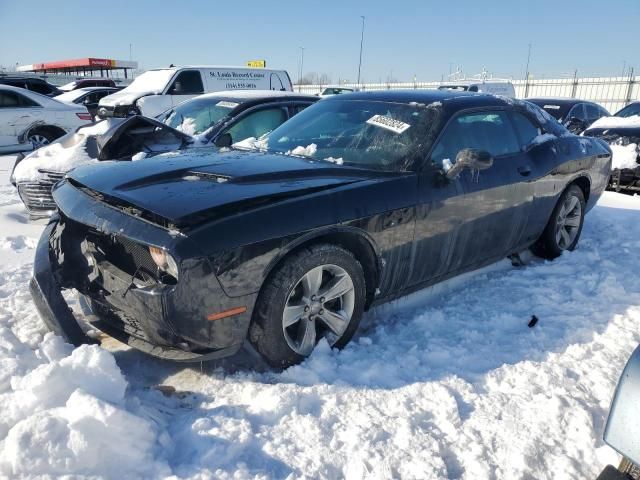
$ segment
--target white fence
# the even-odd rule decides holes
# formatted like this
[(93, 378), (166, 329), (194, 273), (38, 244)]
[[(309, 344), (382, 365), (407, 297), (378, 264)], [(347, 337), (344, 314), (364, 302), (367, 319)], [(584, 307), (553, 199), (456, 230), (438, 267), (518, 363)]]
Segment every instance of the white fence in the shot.
[[(601, 105), (612, 113), (617, 111), (633, 100), (640, 100), (640, 77), (631, 75), (622, 77), (609, 77), (546, 79), (512, 80), (517, 98), (546, 97), (569, 97), (592, 101)], [(346, 84), (345, 87), (358, 87), (362, 90), (419, 89), (436, 89), (442, 82), (410, 82), (408, 83), (375, 83), (358, 85), (354, 84)], [(321, 85), (295, 85), (293, 90), (314, 94), (321, 92), (325, 86)]]

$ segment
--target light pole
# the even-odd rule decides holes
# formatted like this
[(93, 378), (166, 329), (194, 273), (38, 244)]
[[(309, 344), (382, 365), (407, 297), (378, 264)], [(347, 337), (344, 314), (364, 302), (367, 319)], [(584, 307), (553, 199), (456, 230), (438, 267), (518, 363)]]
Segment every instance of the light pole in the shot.
[(360, 49), (359, 64), (358, 71), (357, 84), (360, 85), (361, 73), (362, 56), (363, 48), (364, 28), (365, 26), (365, 16), (361, 16), (362, 21), (361, 40)]
[(301, 90), (301, 85), (303, 74), (304, 56), (304, 52), (305, 48), (303, 47), (299, 47), (301, 51), (301, 55), (300, 68), (298, 86), (299, 84), (299, 93)]

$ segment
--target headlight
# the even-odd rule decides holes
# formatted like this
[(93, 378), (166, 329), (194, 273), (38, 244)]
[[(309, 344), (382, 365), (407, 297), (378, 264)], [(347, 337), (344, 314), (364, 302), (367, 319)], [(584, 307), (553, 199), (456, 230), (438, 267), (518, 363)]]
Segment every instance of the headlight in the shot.
[(161, 270), (169, 274), (177, 279), (178, 277), (178, 270), (177, 265), (173, 257), (169, 254), (163, 249), (156, 247), (150, 246), (149, 249), (150, 254), (154, 262), (158, 267)]

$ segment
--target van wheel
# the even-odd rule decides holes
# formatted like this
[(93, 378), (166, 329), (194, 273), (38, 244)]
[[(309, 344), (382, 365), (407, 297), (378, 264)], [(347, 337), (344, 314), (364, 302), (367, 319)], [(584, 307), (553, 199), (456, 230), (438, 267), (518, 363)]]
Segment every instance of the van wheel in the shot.
[(581, 188), (576, 185), (570, 185), (561, 196), (542, 235), (532, 247), (532, 251), (537, 255), (543, 258), (552, 259), (556, 258), (562, 254), (565, 250), (571, 251), (575, 249), (579, 240), (583, 226), (586, 207), (586, 203)]
[(288, 257), (268, 280), (259, 296), (250, 329), (249, 339), (265, 359), (274, 367), (286, 367), (300, 362), (310, 355), (319, 340), (323, 338), (333, 347), (342, 348), (348, 343), (357, 328), (364, 310), (366, 291), (363, 269), (360, 264), (350, 252), (338, 246), (322, 244), (306, 248)]

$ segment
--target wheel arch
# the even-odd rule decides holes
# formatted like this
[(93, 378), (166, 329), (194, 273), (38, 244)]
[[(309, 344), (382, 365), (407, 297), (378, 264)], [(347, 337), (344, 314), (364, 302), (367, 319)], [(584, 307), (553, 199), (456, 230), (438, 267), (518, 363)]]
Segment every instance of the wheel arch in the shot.
[(42, 123), (38, 123), (31, 126), (24, 132), (24, 138), (27, 139), (30, 134), (40, 131), (43, 132), (50, 132), (59, 137), (64, 135), (68, 132), (62, 128), (58, 126), (49, 124)]
[(369, 307), (375, 296), (379, 284), (382, 266), (380, 251), (374, 239), (366, 232), (358, 228), (346, 226), (337, 226), (311, 232), (296, 239), (283, 248), (279, 254), (270, 261), (265, 270), (264, 279), (261, 291), (267, 283), (270, 277), (286, 258), (302, 249), (318, 244), (331, 244), (340, 246), (351, 252), (362, 266), (364, 272), (366, 289), (366, 296), (365, 309)]
[(577, 185), (582, 191), (584, 196), (585, 202), (588, 202), (590, 196), (591, 190), (591, 180), (586, 174), (577, 177), (570, 182), (565, 189), (565, 190), (572, 185)]

